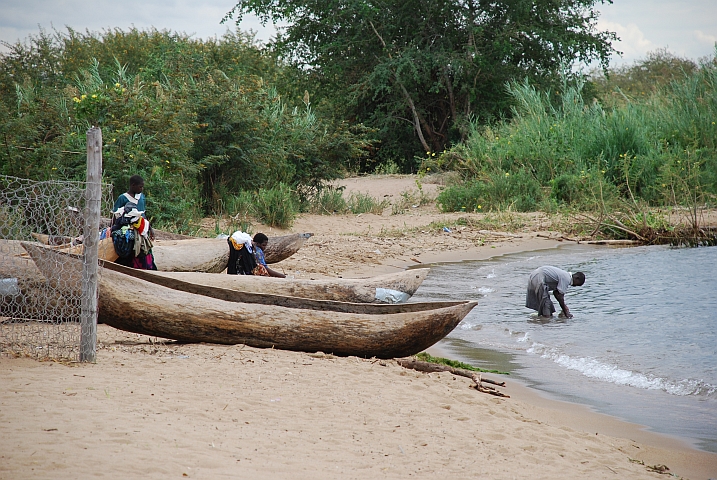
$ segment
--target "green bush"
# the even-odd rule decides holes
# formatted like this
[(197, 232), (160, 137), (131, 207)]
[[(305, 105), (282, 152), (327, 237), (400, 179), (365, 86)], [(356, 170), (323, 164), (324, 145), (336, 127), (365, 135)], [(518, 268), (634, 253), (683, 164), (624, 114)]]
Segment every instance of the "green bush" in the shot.
[(471, 211), (483, 211), (483, 205), (485, 197), (485, 186), (483, 182), (475, 181), (459, 185), (450, 186), (442, 190), (437, 197), (437, 203), (443, 212)]
[(546, 200), (538, 181), (523, 169), (516, 172), (497, 172), (488, 174), (484, 180), (468, 182), (464, 185), (445, 188), (439, 195), (437, 201), (444, 212), (459, 211), (482, 211), (508, 209), (519, 211), (533, 211), (541, 208)]
[(365, 156), (371, 143), (369, 131), (362, 126), (334, 121), (330, 115), (318, 115), (310, 104), (308, 91), (295, 96), (297, 84), (306, 83), (305, 74), (293, 69), (244, 34), (228, 34), (220, 39), (200, 40), (169, 32), (112, 30), (99, 33), (68, 31), (47, 35), (43, 32), (23, 43), (8, 46), (8, 53), (0, 55), (0, 133), (4, 146), (0, 151), (0, 174), (32, 179), (85, 180), (85, 133), (92, 124), (101, 127), (103, 135), (104, 181), (115, 185), (115, 196), (124, 191), (131, 174), (144, 176), (149, 213), (156, 226), (181, 231), (199, 215), (222, 215), (230, 196), (235, 192), (280, 189), (282, 184), (303, 198), (319, 190), (329, 181), (339, 177), (350, 164)]
[(246, 220), (251, 217), (254, 217), (258, 214), (255, 205), (254, 193), (247, 191), (242, 191), (235, 195), (227, 196), (225, 204), (226, 208), (226, 213), (237, 220)]
[(293, 191), (286, 184), (280, 184), (275, 188), (259, 190), (254, 196), (256, 215), (259, 220), (270, 226), (285, 229), (291, 227), (298, 213), (298, 201)]
[(346, 213), (349, 209), (346, 201), (343, 197), (343, 188), (333, 188), (329, 187), (323, 189), (312, 197), (309, 202), (309, 211), (312, 213), (325, 215)]
[(356, 214), (366, 213), (381, 214), (385, 208), (389, 206), (389, 202), (385, 200), (379, 202), (376, 198), (372, 197), (369, 194), (359, 193), (352, 193), (349, 197), (347, 204), (351, 213)]

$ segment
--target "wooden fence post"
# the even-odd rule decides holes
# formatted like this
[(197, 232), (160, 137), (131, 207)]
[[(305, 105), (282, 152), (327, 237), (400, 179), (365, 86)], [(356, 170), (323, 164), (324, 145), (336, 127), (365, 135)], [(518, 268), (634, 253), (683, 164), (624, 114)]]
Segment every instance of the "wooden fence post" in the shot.
[(102, 145), (102, 137), (101, 128), (93, 127), (87, 131), (87, 180), (86, 184), (83, 238), (84, 251), (82, 285), (80, 362), (96, 362), (96, 345), (98, 302), (98, 252), (101, 199)]

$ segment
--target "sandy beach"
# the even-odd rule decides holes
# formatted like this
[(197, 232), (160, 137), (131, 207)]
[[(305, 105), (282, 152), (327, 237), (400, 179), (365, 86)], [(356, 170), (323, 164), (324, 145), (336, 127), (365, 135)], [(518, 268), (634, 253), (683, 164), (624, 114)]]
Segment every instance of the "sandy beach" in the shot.
[[(0, 356), (0, 479), (139, 478), (311, 478), (490, 478), (657, 479), (669, 474), (693, 480), (717, 478), (717, 455), (692, 449), (685, 443), (591, 411), (587, 407), (551, 400), (513, 380), (485, 375), (508, 383), (500, 390), (511, 398), (493, 397), (470, 388), (471, 380), (447, 373), (421, 373), (403, 368), (394, 361), (333, 356), (330, 352), (302, 353), (235, 345), (183, 344), (124, 332), (99, 324), (96, 364), (58, 363)], [(296, 278), (365, 277), (401, 270), (413, 265), (488, 258), (508, 253), (552, 248), (572, 240), (560, 230), (567, 220), (542, 214), (441, 214), (432, 203), (414, 203), (399, 214), (389, 205), (382, 214), (300, 216), (290, 231), (315, 233), (297, 254), (272, 267)], [(415, 177), (385, 176), (342, 180), (347, 192), (361, 192), (394, 203), (419, 194)], [(422, 182), (422, 195), (435, 196), (439, 184)], [(252, 228), (272, 236), (287, 233), (256, 224)], [(430, 352), (441, 355), (440, 343)]]

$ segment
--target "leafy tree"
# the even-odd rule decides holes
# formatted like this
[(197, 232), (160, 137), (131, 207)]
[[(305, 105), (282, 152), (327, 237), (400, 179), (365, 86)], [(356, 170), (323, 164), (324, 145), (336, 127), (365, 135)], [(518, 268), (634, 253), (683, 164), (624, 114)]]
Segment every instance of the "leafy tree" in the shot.
[(362, 0), (241, 0), (224, 18), (240, 21), (243, 14), (252, 12), (265, 21), (290, 23), (272, 45), (277, 53), (312, 76), (321, 86), (321, 93), (333, 99), (329, 103), (342, 118), (359, 120), (378, 130), (382, 143), (382, 156), (402, 161), (405, 169), (412, 168), (408, 160), (421, 151), (439, 151), (465, 136), (471, 118), (479, 117), (485, 121), (508, 113), (509, 101), (504, 86), (508, 80), (529, 77), (537, 84), (548, 84), (563, 67), (575, 61), (588, 62), (598, 59), (605, 68), (613, 50), (610, 44), (616, 34), (596, 31), (597, 13), (593, 6), (601, 0), (384, 0), (377, 2)]
[[(275, 189), (302, 198), (320, 189), (327, 180), (341, 176), (344, 168), (364, 156), (370, 141), (365, 129), (316, 114), (307, 91), (298, 88), (311, 84), (301, 72), (286, 67), (272, 52), (257, 45), (250, 34), (237, 33), (206, 41), (166, 31), (111, 30), (100, 33), (80, 33), (70, 29), (66, 33), (42, 31), (27, 42), (7, 45), (8, 53), (0, 53), (0, 173), (28, 178), (82, 180), (85, 175), (85, 133), (92, 124), (103, 128), (104, 179), (123, 192), (130, 175), (141, 174), (147, 182), (146, 192), (153, 222), (158, 226), (173, 225), (182, 230), (191, 230), (191, 220), (201, 213), (227, 213), (225, 207), (235, 195)], [(278, 202), (280, 196), (265, 196)], [(291, 93), (284, 96), (278, 86)]]
[(594, 71), (591, 75), (591, 96), (598, 98), (604, 103), (611, 106), (624, 105), (630, 99), (645, 99), (661, 88), (666, 86), (675, 81), (681, 81), (698, 71), (698, 65), (692, 60), (678, 56), (665, 49), (659, 49), (647, 54), (645, 58), (638, 60), (631, 64), (608, 69), (607, 71)]

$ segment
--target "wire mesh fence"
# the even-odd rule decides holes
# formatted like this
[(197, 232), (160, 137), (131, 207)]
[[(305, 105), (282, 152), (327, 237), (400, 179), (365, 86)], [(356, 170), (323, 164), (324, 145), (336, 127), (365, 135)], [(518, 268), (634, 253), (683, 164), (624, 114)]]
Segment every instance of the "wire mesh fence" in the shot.
[[(81, 349), (81, 323), (83, 267), (82, 257), (52, 256), (56, 252), (82, 254), (86, 206), (86, 184), (82, 182), (50, 181), (36, 181), (0, 175), (0, 354), (29, 356), (42, 359), (77, 360)], [(101, 210), (108, 213), (112, 210), (111, 185), (102, 185)], [(26, 245), (43, 246), (42, 255), (31, 255)]]

